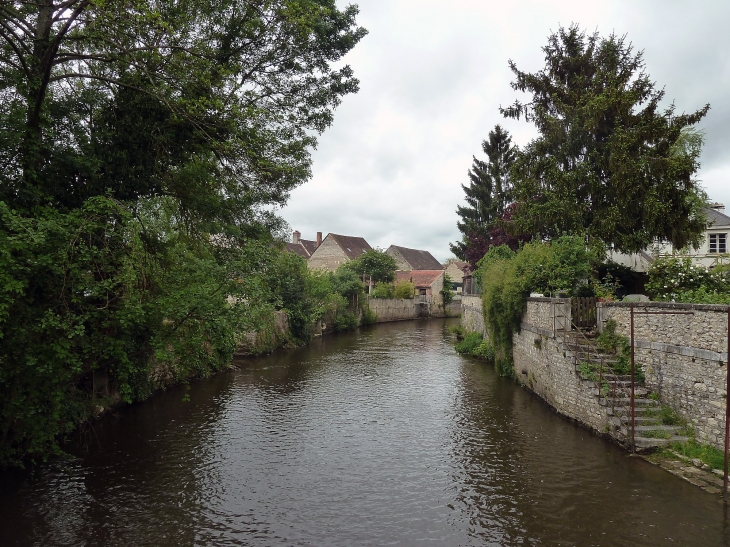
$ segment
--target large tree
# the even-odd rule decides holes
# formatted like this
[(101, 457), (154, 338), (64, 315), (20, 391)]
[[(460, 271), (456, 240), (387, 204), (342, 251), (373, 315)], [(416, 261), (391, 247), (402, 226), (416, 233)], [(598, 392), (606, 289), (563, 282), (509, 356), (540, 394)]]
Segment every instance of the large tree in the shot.
[(510, 170), (515, 159), (516, 149), (512, 144), (510, 134), (497, 124), (482, 143), (482, 149), (487, 157), (487, 162), (473, 157), (472, 168), (468, 171), (469, 185), (461, 185), (465, 195), (466, 206), (457, 206), (457, 215), (461, 218), (457, 223), (458, 230), (463, 234), (462, 241), (450, 245), (451, 251), (460, 258), (468, 261), (469, 248), (477, 241), (484, 240), (511, 200)]
[(682, 146), (682, 134), (707, 115), (709, 105), (689, 114), (678, 114), (673, 104), (661, 109), (665, 91), (658, 90), (646, 73), (642, 52), (636, 52), (624, 37), (587, 35), (575, 25), (551, 35), (545, 48), (545, 67), (537, 73), (523, 72), (510, 60), (510, 67), (516, 76), (512, 89), (532, 95), (528, 103), (517, 102), (500, 110), (506, 117), (518, 119), (522, 117), (536, 125), (539, 135), (520, 154), (514, 168), (514, 196), (519, 205), (516, 212), (516, 228), (551, 237), (567, 232), (585, 234), (587, 238), (626, 252), (640, 251), (655, 239), (671, 242), (677, 248), (697, 243), (705, 227), (702, 211), (704, 194), (693, 176), (698, 168), (699, 146)]
[(333, 0), (211, 0), (162, 1), (2, 0), (0, 4), (0, 162), (0, 199), (26, 210), (45, 203), (64, 208), (78, 207), (89, 197), (105, 193), (122, 200), (164, 195), (172, 196), (194, 220), (245, 221), (259, 204), (283, 204), (290, 190), (310, 176), (310, 152), (317, 134), (330, 125), (333, 109), (343, 95), (358, 90), (349, 66), (333, 67), (366, 33), (355, 25), (356, 6), (339, 10)]
[(351, 69), (338, 63), (366, 32), (355, 24), (356, 6), (338, 9), (334, 0), (0, 0), (0, 377), (0, 467), (57, 450), (56, 440), (113, 400), (139, 401), (164, 385), (227, 366), (244, 332), (273, 331), (273, 306), (289, 305), (295, 334), (300, 334), (302, 310), (290, 297), (293, 284), (269, 282), (282, 276), (295, 279), (302, 266), (277, 260), (271, 232), (278, 224), (270, 210), (286, 201), (289, 191), (310, 177), (311, 151), (342, 97), (358, 89)]

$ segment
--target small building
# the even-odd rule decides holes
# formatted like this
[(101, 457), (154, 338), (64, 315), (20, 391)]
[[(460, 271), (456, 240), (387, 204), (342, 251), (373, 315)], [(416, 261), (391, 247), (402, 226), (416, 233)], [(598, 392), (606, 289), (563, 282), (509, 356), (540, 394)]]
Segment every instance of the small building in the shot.
[(313, 270), (335, 271), (341, 265), (358, 257), (366, 251), (372, 248), (363, 237), (346, 236), (329, 233), (316, 248), (307, 261), (308, 267)]
[(292, 242), (286, 244), (286, 251), (297, 254), (307, 260), (309, 259), (316, 249), (322, 242), (322, 233), (317, 231), (317, 237), (316, 241), (301, 239), (301, 233), (298, 231), (294, 231), (292, 235)]
[(470, 263), (463, 261), (455, 260), (446, 265), (445, 274), (448, 275), (452, 282), (452, 290), (454, 290), (458, 293), (461, 293), (463, 288), (463, 282), (464, 276), (469, 274), (471, 272)]
[(428, 251), (413, 249), (392, 245), (386, 250), (387, 254), (395, 259), (397, 270), (407, 271), (416, 270), (443, 270), (443, 267)]
[(423, 301), (427, 300), (439, 302), (442, 296), (439, 292), (443, 289), (444, 273), (443, 269), (437, 270), (426, 270), (396, 271), (396, 283), (404, 281), (410, 281), (414, 283), (418, 295)]

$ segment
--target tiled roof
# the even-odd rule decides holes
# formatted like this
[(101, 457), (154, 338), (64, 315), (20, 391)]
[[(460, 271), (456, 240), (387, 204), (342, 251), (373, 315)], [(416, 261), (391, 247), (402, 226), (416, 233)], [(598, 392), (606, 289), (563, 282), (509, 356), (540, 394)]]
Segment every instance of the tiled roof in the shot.
[(719, 211), (715, 209), (707, 207), (705, 211), (707, 217), (707, 221), (708, 227), (730, 226), (730, 217)]
[(462, 271), (466, 271), (467, 268), (471, 268), (468, 262), (456, 260), (452, 262), (456, 267)]
[(286, 243), (286, 250), (299, 255), (306, 259), (310, 256), (309, 255), (304, 247), (301, 245), (293, 243)]
[(304, 247), (310, 257), (314, 252), (317, 246), (316, 241), (299, 239), (299, 243)]
[(327, 237), (332, 237), (337, 244), (345, 253), (347, 257), (351, 260), (355, 259), (366, 251), (371, 249), (371, 247), (364, 238), (360, 237), (346, 236), (329, 233)]
[(396, 282), (401, 281), (412, 281), (417, 288), (429, 287), (445, 272), (442, 270), (414, 270), (410, 271), (396, 271)]
[(389, 248), (397, 251), (410, 265), (413, 270), (430, 270), (443, 269), (443, 267), (428, 251), (412, 249), (393, 245)]

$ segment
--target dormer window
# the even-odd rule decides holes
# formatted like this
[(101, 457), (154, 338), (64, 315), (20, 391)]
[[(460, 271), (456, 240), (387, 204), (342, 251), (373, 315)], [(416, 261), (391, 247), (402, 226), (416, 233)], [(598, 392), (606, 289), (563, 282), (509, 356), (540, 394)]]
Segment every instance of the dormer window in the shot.
[(717, 233), (715, 234), (709, 234), (709, 253), (727, 253), (726, 239), (727, 233)]

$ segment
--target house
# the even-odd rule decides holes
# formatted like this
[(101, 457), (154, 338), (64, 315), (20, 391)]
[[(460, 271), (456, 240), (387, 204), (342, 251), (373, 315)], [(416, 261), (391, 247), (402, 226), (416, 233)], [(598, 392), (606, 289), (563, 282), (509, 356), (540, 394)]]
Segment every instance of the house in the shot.
[(414, 270), (442, 270), (443, 266), (427, 251), (423, 250), (411, 249), (399, 246), (391, 245), (385, 252), (395, 259), (397, 270), (407, 271)]
[(371, 247), (364, 238), (360, 237), (347, 236), (329, 233), (321, 242), (312, 253), (307, 262), (309, 269), (316, 270), (335, 271), (340, 265), (345, 263), (358, 257), (366, 251), (371, 249)]
[(471, 271), (470, 264), (464, 261), (454, 260), (447, 265), (445, 269), (445, 273), (452, 281), (452, 290), (455, 290), (458, 294), (462, 292), (464, 276), (469, 274)]
[(414, 283), (417, 293), (423, 301), (429, 300), (440, 302), (442, 298), (440, 292), (443, 288), (444, 272), (443, 268), (437, 270), (426, 270), (396, 271), (396, 283), (404, 281), (410, 281)]
[(302, 256), (305, 260), (309, 259), (316, 249), (322, 242), (322, 233), (317, 231), (317, 237), (316, 241), (301, 239), (301, 233), (298, 231), (294, 231), (292, 235), (292, 242), (286, 244), (286, 250)]
[[(730, 250), (728, 246), (730, 231), (730, 217), (724, 213), (724, 204), (715, 203), (706, 208), (707, 224), (704, 240), (698, 249), (691, 248), (686, 251), (687, 255), (691, 258), (694, 264), (709, 267), (730, 261), (730, 257), (725, 256)], [(657, 257), (671, 256), (676, 253), (670, 244), (657, 244), (651, 248), (638, 253), (628, 254), (609, 252), (609, 258), (615, 262), (631, 268), (637, 272), (646, 272)]]

